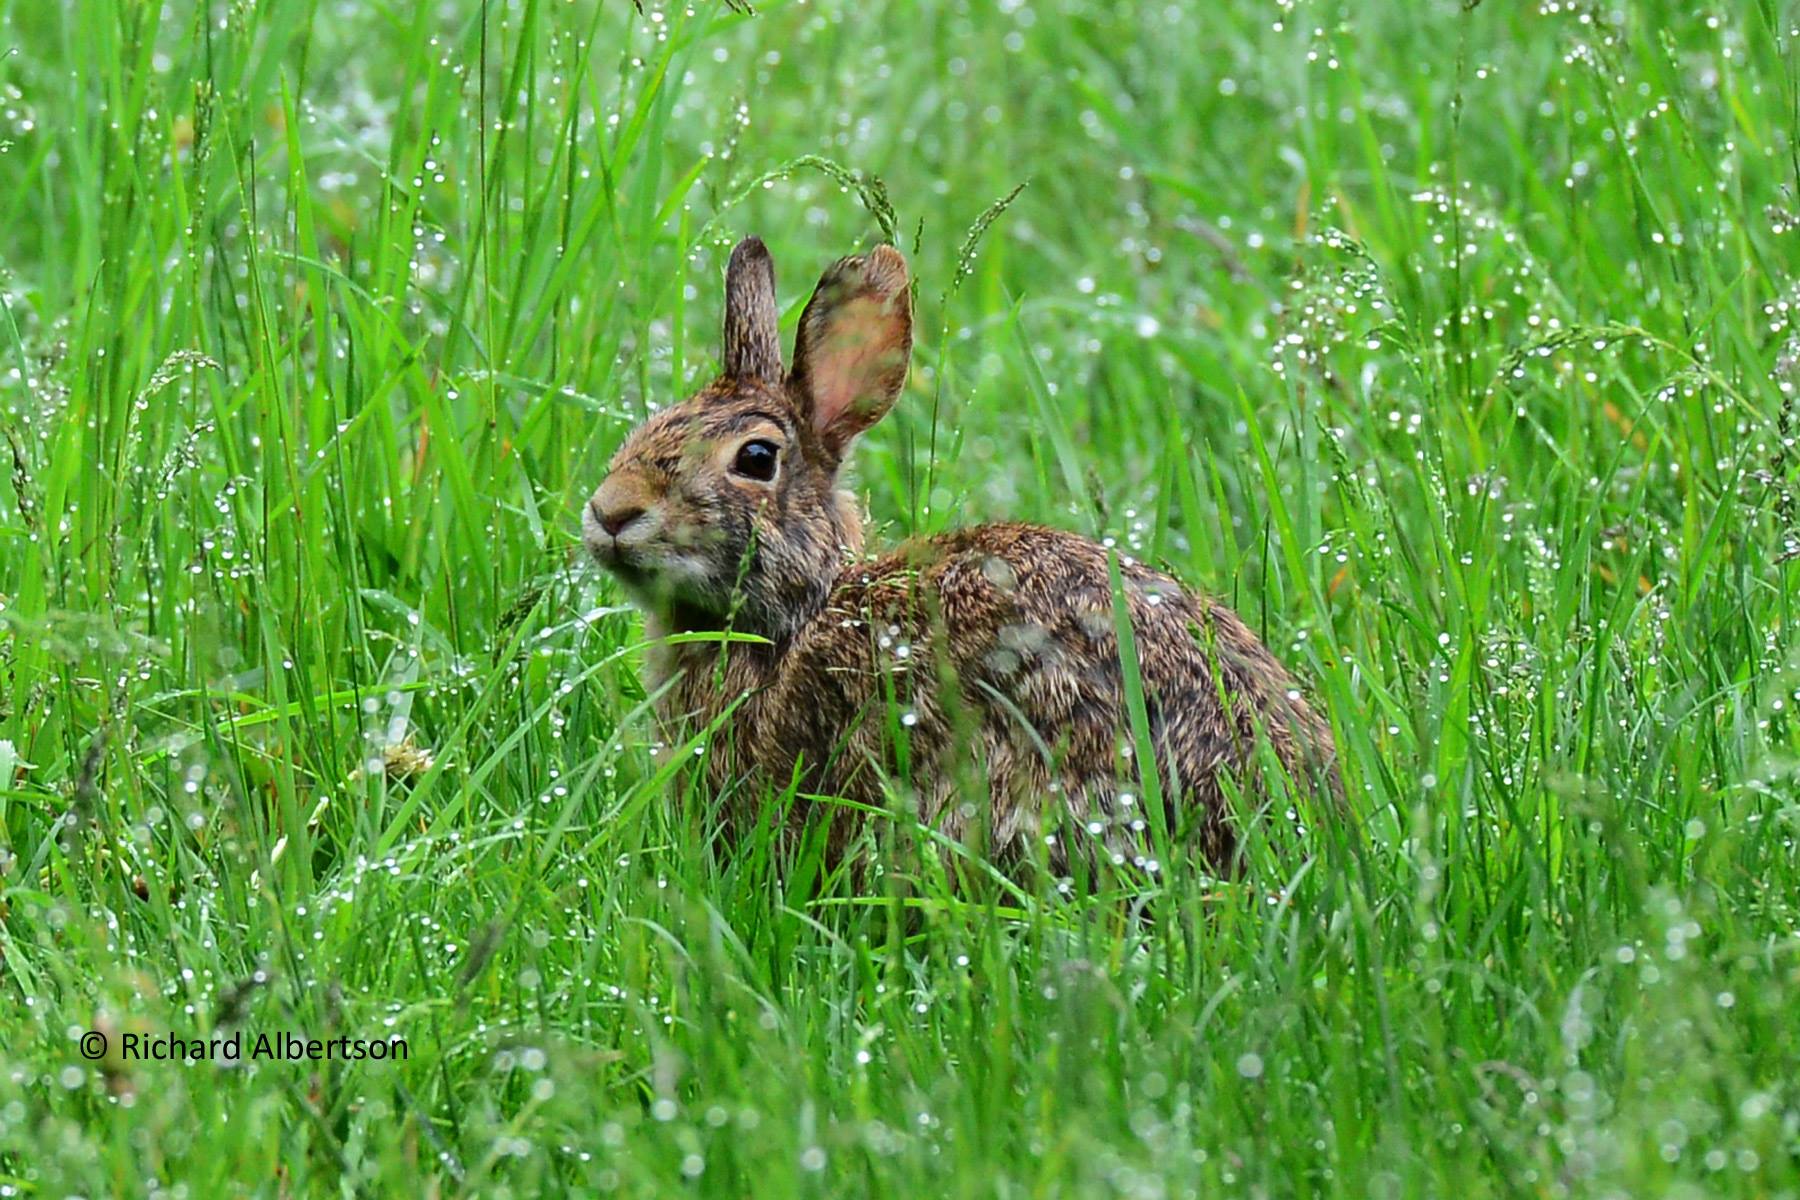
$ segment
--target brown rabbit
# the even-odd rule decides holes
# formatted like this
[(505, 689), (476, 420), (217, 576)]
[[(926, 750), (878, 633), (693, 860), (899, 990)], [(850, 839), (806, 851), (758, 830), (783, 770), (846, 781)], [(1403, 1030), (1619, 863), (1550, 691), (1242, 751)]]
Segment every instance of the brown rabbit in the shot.
[[(985, 837), (987, 851), (1003, 861), (1034, 857), (1041, 838), (1053, 871), (1068, 871), (1073, 855), (1146, 865), (1153, 822), (1134, 758), (1107, 550), (1079, 535), (1023, 524), (989, 524), (910, 542), (879, 558), (865, 559), (859, 509), (838, 478), (853, 441), (894, 406), (906, 378), (912, 333), (907, 263), (890, 245), (829, 267), (800, 318), (791, 370), (782, 364), (772, 259), (758, 238), (735, 247), (727, 270), (722, 375), (692, 399), (653, 415), (623, 443), (583, 516), (586, 546), (643, 610), (649, 636), (729, 629), (767, 642), (690, 641), (654, 647), (647, 666), (668, 732), (685, 737), (714, 725), (707, 780), (716, 789), (735, 788), (726, 806), (728, 838), (755, 824), (760, 801), (798, 780), (799, 790), (884, 807), (896, 775), (907, 774), (919, 819), (954, 839)], [(1224, 819), (1220, 773), (1253, 777), (1259, 737), (1295, 778), (1336, 782), (1332, 736), (1279, 663), (1231, 610), (1134, 561), (1119, 567), (1169, 830), (1194, 831), (1214, 867), (1228, 869), (1233, 841)], [(830, 846), (841, 855), (861, 824), (853, 807), (835, 805)]]

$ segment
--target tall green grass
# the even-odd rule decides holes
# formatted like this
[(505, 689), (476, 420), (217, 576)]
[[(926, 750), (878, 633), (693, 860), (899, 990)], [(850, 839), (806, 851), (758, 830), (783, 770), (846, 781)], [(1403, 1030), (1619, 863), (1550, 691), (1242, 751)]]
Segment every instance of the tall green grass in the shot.
[[(407, 6), (280, 0), (0, 3), (0, 1190), (19, 1195), (424, 1194), (1793, 1196), (1800, 1193), (1800, 867), (1796, 867), (1795, 363), (1798, 14), (1782, 3), (998, 3), (675, 5), (549, 0)], [(1026, 517), (1096, 536), (1228, 598), (1302, 676), (1339, 733), (1345, 811), (1240, 809), (1246, 868), (1226, 883), (1185, 865), (1123, 903), (994, 879), (953, 890), (929, 830), (882, 822), (884, 865), (920, 878), (904, 911), (884, 885), (818, 877), (814, 852), (779, 870), (765, 836), (733, 853), (709, 841), (711, 805), (655, 748), (634, 616), (579, 556), (576, 513), (616, 442), (641, 416), (709, 378), (726, 248), (755, 231), (776, 251), (787, 326), (826, 262), (892, 234), (921, 280), (914, 378), (898, 413), (858, 449), (855, 470), (883, 541), (988, 517)], [(82, 1059), (76, 1039), (93, 1029), (202, 1036), (224, 1028), (409, 1039), (408, 1062), (221, 1067)]]

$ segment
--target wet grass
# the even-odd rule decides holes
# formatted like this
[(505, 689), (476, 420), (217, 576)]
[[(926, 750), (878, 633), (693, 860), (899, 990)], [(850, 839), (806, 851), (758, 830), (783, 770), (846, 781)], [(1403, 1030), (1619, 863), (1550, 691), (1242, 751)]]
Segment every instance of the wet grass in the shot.
[[(647, 5), (539, 0), (427, 5), (0, 3), (0, 666), (0, 1194), (493, 1194), (1791, 1196), (1800, 1192), (1800, 866), (1796, 865), (1795, 463), (1796, 14), (1786, 4), (1118, 3)], [(821, 267), (893, 228), (919, 274), (919, 341), (910, 393), (855, 464), (882, 539), (1009, 515), (1104, 537), (1230, 599), (1306, 680), (1339, 732), (1349, 812), (1244, 813), (1241, 879), (1171, 869), (1133, 920), (1118, 900), (922, 883), (912, 911), (707, 843), (708, 805), (655, 757), (631, 614), (577, 554), (577, 506), (640, 414), (708, 378), (726, 247), (753, 230), (775, 249), (788, 325)], [(222, 1067), (123, 1060), (125, 1032), (404, 1036), (407, 1061)], [(895, 873), (929, 866), (924, 833), (896, 826), (887, 852)], [(1021, 181), (1029, 184), (978, 240), (966, 232)], [(98, 1028), (115, 1048), (90, 1064), (77, 1038)]]

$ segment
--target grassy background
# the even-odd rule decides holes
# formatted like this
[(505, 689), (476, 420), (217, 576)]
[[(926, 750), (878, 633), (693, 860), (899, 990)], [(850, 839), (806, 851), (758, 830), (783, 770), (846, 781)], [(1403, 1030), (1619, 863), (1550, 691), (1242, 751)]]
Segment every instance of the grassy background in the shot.
[[(1797, 86), (1793, 5), (1772, 0), (1672, 4), (1025, 0), (664, 6), (573, 0), (388, 5), (293, 0), (0, 2), (0, 956), (0, 1193), (634, 1195), (1800, 1195), (1800, 899), (1793, 431)], [(629, 425), (710, 375), (725, 249), (754, 230), (776, 251), (787, 326), (825, 263), (882, 236), (876, 208), (809, 154), (883, 181), (919, 279), (920, 339), (908, 397), (856, 456), (879, 538), (1014, 515), (1110, 538), (1235, 601), (1332, 714), (1351, 800), (1348, 817), (1255, 822), (1241, 881), (1173, 871), (1133, 923), (1116, 902), (1033, 895), (959, 906), (941, 893), (918, 919), (782, 883), (762, 851), (711, 853), (703, 799), (669, 788), (634, 669), (638, 624), (577, 553), (576, 510)], [(81, 1060), (74, 1038), (91, 1028), (199, 1035), (230, 1026), (411, 1040), (407, 1063), (241, 1069)], [(975, 246), (965, 232), (1021, 181), (1028, 186)]]

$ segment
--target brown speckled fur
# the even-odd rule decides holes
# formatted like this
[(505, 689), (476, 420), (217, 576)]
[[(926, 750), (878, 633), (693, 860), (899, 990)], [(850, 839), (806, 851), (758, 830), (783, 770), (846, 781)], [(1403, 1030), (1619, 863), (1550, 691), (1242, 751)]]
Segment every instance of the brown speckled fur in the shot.
[[(979, 841), (1000, 862), (1028, 857), (1052, 826), (1051, 868), (1066, 871), (1073, 852), (1139, 861), (1147, 852), (1147, 816), (1133, 761), (1107, 551), (1078, 535), (1019, 523), (984, 525), (910, 543), (865, 561), (858, 512), (836, 477), (852, 439), (891, 408), (902, 387), (911, 331), (905, 260), (888, 246), (830, 267), (802, 318), (793, 371), (780, 375), (772, 265), (760, 242), (750, 238), (734, 252), (728, 273), (724, 361), (734, 371), (691, 400), (656, 415), (626, 439), (585, 516), (587, 545), (644, 609), (649, 635), (729, 628), (769, 638), (770, 645), (696, 643), (654, 649), (648, 664), (652, 685), (667, 687), (658, 709), (672, 736), (705, 727), (736, 702), (708, 756), (709, 784), (730, 795), (728, 837), (754, 822), (763, 790), (801, 776), (801, 790), (881, 807), (903, 743), (920, 818), (952, 838)], [(1249, 779), (1261, 738), (1295, 778), (1336, 782), (1331, 734), (1281, 666), (1231, 610), (1129, 560), (1121, 572), (1171, 830), (1186, 831), (1218, 867), (1227, 867), (1233, 839), (1223, 817), (1222, 773)], [(772, 482), (752, 481), (731, 469), (740, 446), (757, 437), (780, 447), (780, 470)], [(830, 843), (841, 854), (859, 830), (839, 807)], [(986, 795), (969, 796), (968, 779), (986, 779)]]

